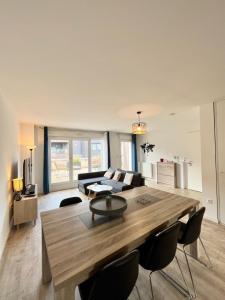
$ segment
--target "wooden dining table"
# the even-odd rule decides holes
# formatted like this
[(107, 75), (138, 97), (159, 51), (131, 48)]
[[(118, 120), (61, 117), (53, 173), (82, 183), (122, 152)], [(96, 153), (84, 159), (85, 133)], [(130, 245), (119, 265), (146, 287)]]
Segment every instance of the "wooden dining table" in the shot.
[[(188, 214), (191, 215), (198, 209), (199, 201), (186, 197), (143, 186), (119, 193), (119, 195), (127, 199), (127, 208), (122, 217), (104, 219), (100, 216), (98, 220), (92, 220), (92, 216), (89, 207), (89, 201), (84, 201), (81, 203), (44, 212), (41, 213), (42, 229), (42, 277), (44, 285), (53, 280), (54, 294), (55, 299), (60, 300), (64, 299), (68, 300), (75, 299), (75, 287), (92, 276), (102, 268), (105, 264), (134, 249), (144, 243), (148, 236), (168, 226), (177, 220)], [(198, 254), (197, 243), (193, 243), (190, 248), (191, 255), (197, 259)]]

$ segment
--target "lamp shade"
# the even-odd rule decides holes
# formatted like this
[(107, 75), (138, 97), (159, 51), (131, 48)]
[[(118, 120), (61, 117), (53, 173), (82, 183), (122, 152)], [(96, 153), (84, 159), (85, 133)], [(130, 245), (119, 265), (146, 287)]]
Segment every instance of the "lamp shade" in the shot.
[(142, 122), (136, 122), (138, 123), (133, 123), (132, 126), (132, 133), (137, 135), (141, 135), (146, 133), (146, 123)]
[(15, 178), (17, 179), (13, 179), (13, 188), (14, 192), (21, 192), (23, 189), (23, 178)]
[(132, 124), (132, 133), (138, 135), (142, 135), (146, 133), (146, 123), (140, 121), (140, 116), (142, 112), (140, 111), (137, 112), (138, 121)]

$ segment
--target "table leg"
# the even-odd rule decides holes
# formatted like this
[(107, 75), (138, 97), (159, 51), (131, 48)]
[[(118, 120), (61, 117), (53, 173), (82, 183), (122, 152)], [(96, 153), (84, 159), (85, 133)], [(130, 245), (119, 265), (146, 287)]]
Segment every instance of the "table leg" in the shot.
[[(190, 255), (197, 260), (198, 260), (198, 243), (197, 241), (193, 243), (190, 246)], [(189, 213), (189, 217), (190, 217), (197, 211), (199, 207), (197, 206)]]
[(91, 191), (89, 188), (88, 195), (88, 199), (90, 199)]
[(45, 284), (51, 281), (52, 278), (50, 268), (48, 257), (46, 245), (44, 236), (43, 232), (43, 228), (42, 231), (42, 282)]
[(75, 300), (75, 285), (73, 284), (69, 284), (71, 285), (68, 285), (63, 288), (62, 288), (54, 293), (54, 299), (57, 300)]
[(92, 221), (94, 221), (95, 214), (93, 212), (92, 215)]

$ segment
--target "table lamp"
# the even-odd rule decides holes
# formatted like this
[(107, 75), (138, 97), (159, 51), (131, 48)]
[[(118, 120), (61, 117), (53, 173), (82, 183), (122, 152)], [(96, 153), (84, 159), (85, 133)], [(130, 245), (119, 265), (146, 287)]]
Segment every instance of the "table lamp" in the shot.
[(14, 199), (17, 201), (21, 200), (22, 196), (21, 195), (23, 188), (23, 178), (16, 178), (14, 179), (13, 180), (13, 189), (15, 193)]

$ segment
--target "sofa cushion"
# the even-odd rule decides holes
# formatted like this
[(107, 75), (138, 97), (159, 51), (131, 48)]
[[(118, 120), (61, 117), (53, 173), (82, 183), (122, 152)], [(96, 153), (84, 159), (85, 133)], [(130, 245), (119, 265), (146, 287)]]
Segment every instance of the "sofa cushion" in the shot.
[(121, 174), (119, 181), (123, 182), (123, 181), (125, 177), (126, 171), (121, 169), (119, 169), (117, 170), (122, 173)]
[(133, 177), (131, 185), (134, 186), (138, 187), (139, 186), (141, 185), (141, 177), (142, 177), (141, 173), (131, 171), (127, 171), (127, 173), (129, 173), (133, 174)]
[(123, 181), (125, 184), (130, 185), (131, 185), (133, 178), (134, 174), (130, 173), (127, 172)]
[(94, 183), (99, 183), (104, 181), (108, 179), (105, 177), (95, 177), (97, 178), (92, 178), (79, 180), (79, 185), (85, 187)]
[(128, 185), (123, 182), (112, 180), (104, 180), (100, 182), (102, 183), (100, 184), (105, 184), (111, 186), (112, 186), (113, 190), (112, 188), (112, 192), (117, 193), (117, 192), (121, 192), (123, 188), (124, 187)]
[(120, 169), (117, 170), (121, 172), (121, 176), (119, 181), (122, 181), (122, 183), (125, 177), (126, 173), (130, 173), (134, 175), (131, 183), (132, 186), (140, 186), (141, 182), (141, 177), (142, 177), (141, 173), (136, 172), (132, 171), (127, 171)]
[(114, 175), (112, 179), (116, 181), (119, 181), (121, 176), (121, 172), (118, 170), (116, 170)]
[(110, 167), (105, 173), (104, 176), (105, 177), (108, 179), (111, 179), (113, 175), (114, 172), (113, 171)]

